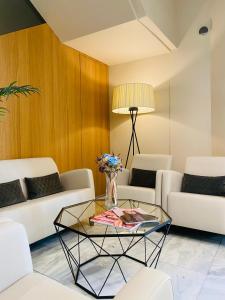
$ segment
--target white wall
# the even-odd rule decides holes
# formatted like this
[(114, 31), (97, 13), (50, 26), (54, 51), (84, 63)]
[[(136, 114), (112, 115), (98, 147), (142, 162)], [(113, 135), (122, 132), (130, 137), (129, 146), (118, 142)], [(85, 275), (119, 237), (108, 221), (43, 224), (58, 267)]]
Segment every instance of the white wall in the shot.
[(210, 73), (210, 35), (204, 36), (199, 36), (198, 31), (202, 24), (208, 21), (208, 5), (200, 11), (201, 13), (186, 33), (177, 51), (172, 54), (173, 64), (173, 72), (171, 80), (171, 153), (174, 158), (174, 163), (173, 167), (178, 170), (182, 170), (187, 156), (211, 155), (211, 96)]
[(189, 29), (193, 22), (194, 22), (198, 15), (200, 10), (206, 5), (206, 2), (213, 1), (209, 0), (180, 0), (174, 0), (174, 7), (176, 14), (175, 13), (176, 31), (178, 43), (178, 45)]
[(212, 74), (211, 72), (212, 86), (212, 126), (213, 148), (213, 155), (225, 155), (225, 0), (214, 0), (211, 10), (213, 26), (211, 38), (211, 47), (212, 49), (211, 54)]
[[(203, 38), (198, 35), (198, 30), (201, 25), (208, 21), (209, 15), (209, 6), (207, 0), (205, 5), (202, 9), (200, 13), (184, 36), (178, 50), (170, 54), (125, 64), (110, 67), (109, 78), (112, 93), (112, 87), (121, 83), (134, 82), (145, 82), (153, 85), (156, 92), (156, 112), (148, 115), (140, 115), (137, 122), (137, 133), (140, 143), (142, 153), (171, 153), (174, 157), (174, 163), (173, 167), (178, 170), (182, 170), (184, 166), (185, 158), (191, 155), (211, 155), (211, 104), (210, 63), (210, 44), (209, 35)], [(115, 114), (111, 114), (111, 150), (117, 153), (121, 153), (122, 157), (125, 158), (130, 136), (130, 123), (128, 117)]]

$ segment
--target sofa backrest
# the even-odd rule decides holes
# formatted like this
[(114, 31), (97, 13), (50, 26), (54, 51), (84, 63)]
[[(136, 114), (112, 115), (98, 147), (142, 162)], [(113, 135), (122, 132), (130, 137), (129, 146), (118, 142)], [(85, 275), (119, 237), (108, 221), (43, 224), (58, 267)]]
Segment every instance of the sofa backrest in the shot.
[(47, 175), (57, 172), (58, 172), (57, 166), (52, 158), (48, 158), (45, 157), (41, 158), (32, 158), (22, 159), (4, 160), (0, 160), (0, 183), (12, 181), (18, 179), (20, 179), (21, 185), (26, 198), (27, 198), (27, 192), (24, 180), (25, 177), (35, 177)]
[(131, 170), (132, 168), (136, 168), (148, 170), (167, 170), (171, 169), (172, 160), (172, 156), (168, 155), (148, 154), (137, 154), (135, 155), (134, 155), (131, 166)]
[(32, 263), (29, 246), (26, 233), (23, 225), (17, 223), (10, 220), (0, 220), (0, 274), (0, 292), (7, 288), (15, 282), (26, 275), (33, 271)]
[(211, 176), (225, 176), (225, 157), (210, 157), (204, 156), (206, 157), (188, 157), (186, 160), (185, 173), (192, 174), (192, 175)]

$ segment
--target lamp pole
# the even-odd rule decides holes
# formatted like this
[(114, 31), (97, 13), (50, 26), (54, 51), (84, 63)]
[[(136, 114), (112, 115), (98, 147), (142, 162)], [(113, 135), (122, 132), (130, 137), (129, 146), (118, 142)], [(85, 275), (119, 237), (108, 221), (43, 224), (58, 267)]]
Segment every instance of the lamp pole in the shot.
[(127, 155), (125, 167), (126, 169), (128, 161), (131, 149), (131, 145), (132, 147), (132, 152), (134, 156), (135, 150), (135, 141), (137, 146), (138, 152), (140, 155), (140, 150), (138, 141), (136, 131), (135, 124), (136, 126), (136, 121), (138, 113), (138, 107), (129, 107), (129, 111), (131, 119), (132, 127), (132, 129), (130, 141), (128, 150)]

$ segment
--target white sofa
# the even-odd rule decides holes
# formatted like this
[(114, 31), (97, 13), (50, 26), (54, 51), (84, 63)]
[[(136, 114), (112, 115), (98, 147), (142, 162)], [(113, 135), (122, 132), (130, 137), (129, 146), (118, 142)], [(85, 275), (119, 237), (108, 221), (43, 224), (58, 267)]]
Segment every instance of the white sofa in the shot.
[[(52, 223), (61, 209), (66, 206), (89, 200), (94, 199), (95, 195), (94, 185), (92, 171), (88, 169), (78, 169), (60, 174), (60, 178), (64, 189), (64, 191), (59, 193), (36, 199), (31, 200), (6, 207), (0, 208), (0, 217), (10, 218), (24, 225), (28, 234), (29, 243), (33, 243), (56, 232)], [(0, 183), (7, 182), (17, 179), (20, 179), (21, 185), (26, 198), (27, 198), (27, 193), (24, 181), (24, 177), (35, 177), (42, 176), (58, 172), (55, 162), (50, 158), (30, 158), (26, 159), (6, 160), (0, 161)]]
[[(117, 182), (118, 198), (123, 199), (129, 199), (142, 201), (151, 203), (161, 205), (161, 198), (162, 170), (167, 170), (171, 169), (172, 160), (172, 156), (168, 155), (141, 154), (136, 154), (133, 158), (130, 171), (129, 169), (123, 169), (122, 173), (119, 173)], [(157, 171), (156, 178), (156, 185), (155, 189), (151, 188), (140, 187), (134, 186), (130, 186), (129, 184), (131, 180), (132, 168), (136, 168), (140, 169)]]
[[(181, 189), (183, 174), (175, 171), (166, 171), (163, 173), (162, 190), (162, 206), (169, 214), (172, 217), (174, 225), (197, 229), (221, 234), (225, 234), (225, 197), (198, 194), (186, 193), (181, 192)], [(185, 173), (194, 175), (209, 176), (225, 176), (225, 157), (190, 157), (186, 159)]]
[[(90, 298), (83, 295), (76, 291), (66, 287), (55, 281), (41, 274), (33, 272), (32, 262), (30, 252), (29, 246), (25, 231), (22, 225), (9, 220), (0, 220), (0, 300), (76, 300), (88, 300)], [(169, 276), (159, 271), (152, 269), (143, 268), (135, 277), (128, 282), (115, 298), (115, 300), (138, 300), (172, 300), (173, 298), (172, 286)]]

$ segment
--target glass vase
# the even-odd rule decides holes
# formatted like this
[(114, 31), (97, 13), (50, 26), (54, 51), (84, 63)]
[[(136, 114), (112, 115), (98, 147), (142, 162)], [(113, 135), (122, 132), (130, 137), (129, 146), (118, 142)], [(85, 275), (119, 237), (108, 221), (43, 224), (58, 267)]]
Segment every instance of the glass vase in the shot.
[(114, 173), (105, 173), (106, 175), (106, 188), (105, 205), (106, 209), (110, 209), (117, 206), (117, 184), (116, 186), (117, 173), (113, 172)]

